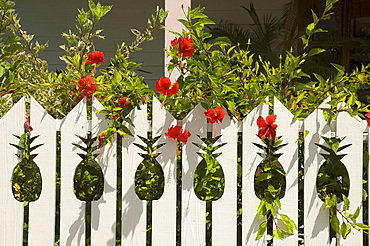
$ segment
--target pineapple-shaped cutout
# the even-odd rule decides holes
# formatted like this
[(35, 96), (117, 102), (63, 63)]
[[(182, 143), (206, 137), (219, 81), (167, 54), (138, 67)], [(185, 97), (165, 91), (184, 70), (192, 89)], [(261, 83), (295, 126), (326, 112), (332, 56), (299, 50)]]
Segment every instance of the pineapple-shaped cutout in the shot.
[(345, 138), (340, 138), (332, 137), (330, 138), (322, 137), (325, 141), (328, 146), (317, 144), (315, 144), (327, 152), (328, 153), (319, 153), (325, 160), (319, 169), (318, 174), (316, 181), (316, 186), (318, 195), (321, 200), (325, 202), (325, 197), (327, 196), (331, 197), (335, 194), (339, 203), (342, 201), (342, 194), (347, 197), (349, 192), (349, 177), (348, 172), (345, 166), (340, 160), (347, 154), (338, 154), (338, 152), (350, 146), (352, 144), (349, 144), (339, 147), (340, 143)]
[(32, 147), (31, 146), (32, 143), (38, 136), (31, 137), (29, 132), (26, 132), (19, 137), (14, 135), (16, 137), (20, 140), (21, 145), (9, 144), (15, 147), (20, 151), (17, 155), (20, 160), (14, 169), (12, 177), (12, 190), (14, 198), (22, 202), (29, 202), (36, 201), (40, 196), (42, 188), (42, 179), (39, 167), (37, 165), (34, 160), (37, 154), (31, 154), (31, 152), (43, 144), (39, 144)]
[(146, 200), (150, 201), (153, 200), (157, 200), (163, 195), (164, 189), (164, 175), (163, 170), (161, 166), (156, 159), (161, 153), (153, 153), (158, 149), (164, 145), (165, 143), (154, 146), (160, 137), (152, 138), (151, 134), (152, 133), (148, 132), (148, 138), (137, 136), (147, 145), (145, 146), (135, 143), (134, 144), (146, 153), (137, 153), (144, 159), (139, 165), (136, 171), (135, 176), (135, 191), (138, 196), (141, 200)]
[(282, 144), (281, 136), (273, 139), (267, 138), (261, 139), (264, 145), (253, 143), (256, 146), (262, 150), (262, 153), (256, 153), (263, 158), (263, 160), (256, 169), (254, 187), (255, 193), (259, 199), (265, 198), (266, 194), (271, 195), (273, 200), (277, 198), (281, 199), (285, 193), (286, 179), (286, 175), (284, 170), (278, 160), (282, 153), (275, 153), (282, 148), (287, 144)]
[(91, 135), (91, 131), (87, 135), (87, 139), (77, 135), (87, 147), (83, 147), (77, 144), (72, 144), (85, 152), (85, 154), (77, 153), (83, 159), (76, 168), (74, 178), (74, 191), (76, 196), (79, 200), (88, 202), (93, 201), (99, 200), (102, 195), (104, 187), (104, 180), (103, 173), (99, 165), (95, 159), (100, 153), (92, 154), (100, 147), (97, 145), (93, 146), (98, 137), (92, 138)]
[(196, 195), (200, 200), (207, 201), (214, 201), (219, 199), (223, 195), (225, 184), (225, 180), (224, 173), (222, 167), (216, 158), (223, 153), (213, 153), (218, 149), (227, 143), (224, 143), (214, 146), (215, 142), (222, 136), (218, 136), (214, 138), (208, 137), (208, 138), (197, 135), (204, 142), (206, 146), (200, 144), (194, 143), (193, 144), (204, 151), (205, 153), (196, 152), (197, 154), (203, 158), (196, 168), (194, 175), (194, 190)]

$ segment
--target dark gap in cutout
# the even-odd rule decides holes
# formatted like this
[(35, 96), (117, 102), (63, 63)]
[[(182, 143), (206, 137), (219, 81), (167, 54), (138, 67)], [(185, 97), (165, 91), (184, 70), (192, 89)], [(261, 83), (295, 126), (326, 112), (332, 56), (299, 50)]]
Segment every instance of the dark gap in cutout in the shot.
[(90, 246), (91, 244), (91, 201), (86, 201), (85, 205), (85, 246)]
[(206, 246), (212, 246), (212, 201), (210, 200), (211, 201), (206, 201)]
[[(367, 225), (368, 225), (369, 221), (368, 219), (369, 207), (369, 199), (368, 194), (369, 196), (369, 192), (368, 181), (369, 183), (368, 175), (369, 155), (368, 149), (368, 145), (369, 143), (364, 141), (363, 144), (363, 181), (364, 179), (363, 186), (363, 190), (365, 191), (363, 195), (363, 200), (362, 204), (363, 206), (363, 223)], [(368, 234), (364, 232), (363, 235), (363, 244), (364, 246), (368, 246), (369, 244), (369, 236)], [(364, 199), (365, 197), (366, 195), (366, 199)]]
[(303, 245), (304, 243), (304, 133), (300, 131), (299, 135), (298, 148), (298, 215), (299, 213), (298, 220), (298, 236), (299, 238), (298, 245)]
[(178, 155), (177, 156), (177, 174), (176, 181), (177, 187), (176, 214), (176, 246), (181, 246), (181, 232), (182, 226), (181, 228), (182, 204), (182, 144), (178, 142), (177, 143), (178, 149), (180, 154)]
[(60, 192), (61, 186), (61, 132), (57, 130), (56, 135), (56, 194), (55, 215), (55, 240), (54, 240), (56, 245), (59, 245), (60, 237), (60, 200), (61, 196)]
[(243, 145), (242, 138), (242, 133), (238, 131), (237, 144), (237, 194), (237, 246), (242, 246), (242, 170), (243, 172), (242, 165), (242, 143)]
[(28, 246), (28, 239), (29, 223), (29, 202), (24, 202), (24, 215), (23, 238), (23, 246)]
[(147, 200), (147, 223), (146, 240), (146, 246), (151, 246), (152, 244), (152, 201), (154, 200)]
[(121, 241), (122, 221), (122, 137), (118, 135), (117, 136), (117, 185), (117, 189), (116, 210), (116, 246), (120, 246), (121, 245)]

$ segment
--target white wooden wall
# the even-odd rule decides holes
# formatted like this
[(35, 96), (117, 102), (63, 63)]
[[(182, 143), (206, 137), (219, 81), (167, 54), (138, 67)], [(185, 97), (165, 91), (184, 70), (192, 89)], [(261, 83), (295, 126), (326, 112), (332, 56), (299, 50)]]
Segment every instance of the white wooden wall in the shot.
[[(138, 154), (141, 150), (132, 143), (143, 144), (137, 136), (145, 136), (149, 130), (153, 133), (153, 137), (161, 136), (158, 143), (167, 144), (158, 150), (161, 154), (157, 159), (163, 169), (165, 177), (164, 193), (160, 199), (153, 202), (152, 225), (152, 245), (176, 245), (176, 143), (173, 139), (167, 138), (164, 134), (171, 125), (181, 125), (192, 134), (182, 151), (182, 181), (181, 242), (183, 246), (205, 245), (206, 233), (205, 221), (206, 211), (205, 202), (198, 199), (193, 190), (194, 171), (202, 159), (195, 153), (201, 151), (192, 142), (203, 144), (196, 135), (206, 136), (207, 129), (214, 129), (208, 126), (205, 111), (199, 104), (181, 121), (177, 121), (163, 108), (158, 100), (154, 97), (152, 110), (153, 118), (150, 125), (147, 120), (147, 105), (141, 105), (139, 109), (133, 110), (130, 115), (136, 127), (131, 129), (135, 136), (123, 139), (122, 154), (123, 160), (122, 187), (122, 245), (135, 246), (146, 245), (146, 202), (139, 199), (135, 192), (134, 185), (135, 172), (142, 159)], [(90, 129), (94, 137), (107, 126), (105, 116), (96, 112), (103, 107), (94, 97), (93, 102), (92, 120), (87, 120), (86, 99), (81, 101), (61, 122), (54, 119), (31, 97), (31, 114), (32, 136), (41, 135), (34, 144), (44, 143), (41, 147), (35, 150), (38, 155), (34, 162), (39, 166), (42, 176), (42, 193), (38, 200), (30, 203), (29, 218), (29, 245), (54, 245), (55, 211), (56, 131), (61, 130), (61, 199), (60, 222), (60, 245), (85, 245), (85, 203), (77, 199), (73, 191), (73, 177), (75, 169), (81, 160), (77, 153), (80, 151), (71, 144), (81, 141), (74, 135), (85, 136)], [(242, 182), (243, 186), (242, 201), (242, 245), (267, 245), (266, 235), (259, 240), (255, 241), (259, 224), (264, 220), (258, 220), (256, 213), (259, 201), (254, 192), (254, 175), (257, 167), (261, 161), (261, 157), (256, 154), (260, 150), (252, 144), (262, 142), (257, 136), (258, 129), (256, 122), (258, 116), (267, 117), (270, 108), (262, 103), (256, 108), (240, 123), (226, 115), (222, 124), (217, 125), (217, 135), (222, 135), (218, 142), (227, 144), (218, 150), (221, 154), (218, 160), (223, 169), (225, 177), (225, 192), (219, 200), (213, 202), (212, 225), (212, 245), (237, 245), (237, 132), (242, 130)], [(330, 128), (326, 123), (321, 112), (318, 108), (303, 122), (304, 130), (310, 131), (305, 140), (304, 213), (304, 235), (305, 245), (330, 245), (329, 232), (329, 217), (328, 210), (324, 210), (324, 203), (318, 198), (316, 190), (316, 175), (323, 160), (315, 143), (323, 143), (321, 136), (331, 136), (346, 137), (346, 143), (353, 143), (350, 147), (344, 150), (347, 155), (343, 160), (350, 177), (350, 189), (349, 196), (353, 209), (358, 206), (362, 207), (362, 158), (363, 132), (368, 130), (367, 123), (342, 112)], [(18, 161), (16, 155), (17, 149), (8, 144), (19, 141), (12, 134), (20, 135), (23, 131), (23, 124), (25, 120), (25, 100), (21, 99), (0, 121), (0, 226), (0, 245), (22, 246), (23, 224), (23, 204), (13, 198), (11, 183), (12, 172)], [(91, 245), (115, 245), (116, 235), (116, 202), (117, 188), (116, 137), (111, 145), (105, 146), (97, 160), (104, 174), (104, 191), (100, 200), (92, 202)], [(287, 174), (286, 179), (286, 193), (282, 201), (282, 213), (286, 214), (298, 224), (298, 123), (291, 114), (279, 101), (275, 99), (274, 113), (277, 117), (277, 136), (282, 136), (284, 143), (289, 143), (281, 150), (283, 154), (279, 160)], [(281, 240), (274, 240), (274, 245), (297, 246), (298, 232)], [(340, 245), (362, 245), (362, 233), (352, 233)], [(324, 103), (320, 108), (326, 108)]]

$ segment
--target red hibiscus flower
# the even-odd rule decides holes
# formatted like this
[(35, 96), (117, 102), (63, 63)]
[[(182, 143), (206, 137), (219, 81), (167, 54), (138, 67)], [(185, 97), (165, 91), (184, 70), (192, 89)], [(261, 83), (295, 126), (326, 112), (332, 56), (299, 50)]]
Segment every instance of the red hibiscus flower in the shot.
[(89, 75), (89, 76), (84, 77), (80, 79), (78, 83), (79, 91), (83, 96), (87, 96), (90, 98), (96, 91), (98, 87), (94, 82), (94, 78)]
[(104, 62), (105, 60), (103, 52), (99, 51), (93, 51), (92, 53), (88, 53), (87, 56), (88, 58), (86, 62), (86, 66), (88, 64), (94, 63), (95, 64), (101, 63), (99, 62)]
[(258, 133), (258, 137), (262, 138), (260, 139), (266, 139), (264, 138), (268, 137), (272, 140), (275, 139), (276, 135), (276, 130), (277, 126), (275, 123), (274, 125), (277, 115), (270, 115), (266, 117), (266, 122), (265, 119), (261, 116), (259, 116), (257, 120), (257, 125), (260, 129)]
[(224, 119), (225, 113), (221, 106), (217, 106), (216, 109), (209, 109), (208, 111), (204, 112), (205, 115), (208, 119), (209, 123), (222, 123), (223, 117)]
[(188, 139), (191, 135), (189, 131), (185, 130), (182, 129), (182, 126), (170, 126), (172, 127), (168, 128), (168, 131), (165, 135), (176, 140), (177, 139), (186, 144)]
[(178, 93), (179, 87), (179, 85), (177, 81), (171, 86), (172, 83), (171, 82), (169, 78), (165, 77), (161, 77), (159, 81), (157, 79), (156, 84), (156, 88), (157, 92), (161, 93), (161, 94), (165, 95), (165, 98), (162, 103), (162, 108), (164, 105), (165, 101), (167, 97)]
[(118, 106), (122, 108), (127, 108), (130, 106), (130, 102), (129, 99), (128, 101), (126, 97), (122, 97), (119, 101)]
[(156, 84), (156, 88), (157, 92), (158, 92), (165, 95), (166, 96), (170, 96), (178, 93), (179, 87), (179, 85), (177, 81), (171, 86), (172, 83), (171, 82), (169, 78), (165, 77), (161, 77), (159, 81), (157, 79)]
[(24, 125), (25, 129), (27, 130), (30, 135), (32, 130), (33, 132), (33, 129), (30, 123), (30, 117), (28, 117), (25, 122)]
[(171, 46), (173, 47), (177, 45), (177, 44), (179, 45), (178, 50), (182, 57), (191, 57), (195, 50), (194, 51), (193, 44), (193, 40), (189, 37), (183, 37), (185, 38), (180, 37), (179, 38), (175, 38), (175, 39), (171, 41)]
[(365, 113), (366, 120), (369, 127), (370, 127), (370, 113), (369, 111), (366, 115)]

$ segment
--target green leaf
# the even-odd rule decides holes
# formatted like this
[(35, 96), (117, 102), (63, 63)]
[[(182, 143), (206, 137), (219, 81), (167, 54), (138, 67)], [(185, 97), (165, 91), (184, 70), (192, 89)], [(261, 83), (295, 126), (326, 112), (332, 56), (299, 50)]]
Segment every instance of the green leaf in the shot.
[(267, 220), (263, 222), (259, 225), (259, 227), (256, 239), (255, 239), (256, 241), (260, 239), (264, 234), (266, 230), (267, 224)]
[(343, 203), (344, 201), (343, 210), (345, 211), (349, 209), (350, 202), (348, 198), (343, 194), (342, 193)]
[(214, 41), (214, 45), (220, 45), (218, 46), (225, 45), (229, 45), (230, 47), (231, 43), (231, 42), (229, 38), (225, 37), (217, 37)]
[(370, 228), (370, 226), (362, 223), (356, 223), (354, 224), (364, 230), (369, 230)]
[(289, 227), (293, 228), (298, 231), (298, 229), (294, 221), (288, 217), (288, 216), (284, 214), (280, 214), (280, 216), (286, 226), (287, 225)]
[(332, 216), (331, 214), (330, 220), (330, 224), (334, 231), (338, 233), (340, 233), (339, 229), (339, 225), (340, 223), (336, 215), (334, 213)]
[(324, 108), (323, 113), (324, 117), (328, 125), (330, 126), (330, 125), (333, 119), (334, 121), (336, 117), (336, 116), (332, 110), (325, 110)]
[(284, 238), (284, 234), (282, 230), (278, 229), (274, 230), (274, 233), (273, 233), (277, 239), (281, 239), (280, 240)]
[(320, 48), (314, 48), (310, 50), (308, 54), (308, 56), (313, 56), (324, 52), (327, 50)]
[(348, 235), (351, 231), (351, 227), (350, 225), (343, 222), (341, 226), (340, 233), (342, 235), (343, 239), (346, 239)]

